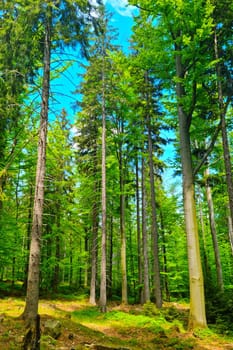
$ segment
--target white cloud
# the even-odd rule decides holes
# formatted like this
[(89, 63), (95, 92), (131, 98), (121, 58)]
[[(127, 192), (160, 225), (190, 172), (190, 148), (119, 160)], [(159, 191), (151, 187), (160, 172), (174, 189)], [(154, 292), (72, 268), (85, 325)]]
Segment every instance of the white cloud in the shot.
[(128, 5), (128, 1), (126, 0), (103, 0), (104, 4), (106, 4), (106, 3), (112, 6), (119, 14), (123, 16), (132, 17), (133, 13), (133, 12), (135, 9), (135, 7), (131, 5)]

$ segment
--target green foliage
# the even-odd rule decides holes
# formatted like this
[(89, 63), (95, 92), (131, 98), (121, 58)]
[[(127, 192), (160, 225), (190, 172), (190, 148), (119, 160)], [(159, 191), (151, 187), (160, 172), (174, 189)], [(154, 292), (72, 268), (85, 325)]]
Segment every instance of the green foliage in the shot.
[(161, 314), (161, 310), (158, 309), (155, 304), (151, 302), (148, 302), (143, 305), (143, 312), (145, 315), (146, 316), (152, 317), (155, 316), (159, 316)]
[(216, 293), (208, 296), (206, 308), (207, 308), (207, 318), (209, 323), (215, 330), (221, 334), (229, 335), (233, 335), (232, 325), (233, 321), (233, 303), (232, 290), (228, 290), (223, 293)]

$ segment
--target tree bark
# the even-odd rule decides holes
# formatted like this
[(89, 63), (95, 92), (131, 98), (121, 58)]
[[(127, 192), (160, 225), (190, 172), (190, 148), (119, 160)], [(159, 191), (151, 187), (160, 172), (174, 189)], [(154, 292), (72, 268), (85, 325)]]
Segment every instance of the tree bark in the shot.
[(199, 327), (203, 328), (207, 326), (206, 319), (204, 289), (203, 276), (201, 263), (199, 241), (194, 192), (194, 182), (192, 165), (191, 152), (190, 137), (189, 130), (191, 122), (191, 117), (185, 112), (182, 100), (186, 95), (182, 81), (184, 78), (184, 71), (182, 63), (181, 49), (177, 43), (176, 45), (176, 54), (175, 58), (176, 64), (176, 73), (178, 81), (176, 85), (176, 91), (178, 103), (179, 134), (180, 140), (180, 151), (182, 167), (184, 210), (187, 239), (188, 257), (189, 272), (190, 294), (190, 304), (189, 327), (191, 329)]
[[(33, 217), (30, 248), (29, 265), (27, 288), (25, 309), (22, 316), (29, 328), (28, 333), (30, 336), (31, 341), (30, 350), (39, 349), (38, 335), (34, 334), (38, 329), (38, 314), (39, 292), (40, 255), (43, 218), (44, 194), (44, 185), (46, 161), (46, 147), (47, 137), (48, 115), (49, 101), (50, 79), (50, 67), (51, 45), (50, 33), (51, 27), (51, 15), (48, 13), (45, 28), (44, 57), (43, 77), (42, 94), (42, 104), (40, 118), (40, 123), (37, 164), (36, 173), (35, 193), (34, 198)], [(25, 336), (25, 341), (28, 340)]]
[(104, 42), (103, 45), (103, 56), (102, 79), (102, 164), (101, 168), (102, 174), (102, 226), (101, 251), (101, 270), (100, 293), (100, 298), (99, 303), (101, 312), (106, 312), (107, 299), (106, 270), (106, 249), (107, 229), (107, 225), (106, 200), (106, 143), (106, 118), (105, 95), (105, 61)]
[(151, 207), (152, 225), (151, 229), (152, 233), (153, 255), (153, 275), (154, 295), (156, 302), (157, 309), (162, 307), (162, 296), (161, 291), (160, 272), (159, 255), (158, 238), (157, 215), (156, 201), (155, 186), (154, 172), (153, 155), (153, 149), (151, 131), (151, 122), (150, 117), (151, 116), (147, 115), (148, 140), (149, 165), (150, 179), (150, 193)]
[[(126, 248), (126, 241), (125, 220), (125, 204), (124, 183), (124, 169), (123, 162), (122, 145), (120, 145), (119, 157), (119, 161), (120, 183), (120, 221), (121, 243), (121, 263), (122, 285), (122, 304), (127, 304), (128, 302), (127, 289), (127, 279)], [(122, 128), (121, 132), (123, 132), (123, 126)]]
[[(98, 246), (97, 248), (98, 240), (98, 211), (97, 196), (95, 195), (95, 197), (92, 210), (92, 238), (91, 259), (91, 275), (90, 292), (90, 296), (89, 301), (92, 305), (96, 305), (96, 286), (97, 266), (97, 252)], [(94, 186), (93, 190), (95, 194), (98, 192), (98, 189), (97, 180), (94, 180)], [(95, 176), (96, 176), (97, 167), (96, 163), (96, 159), (97, 155), (95, 151), (94, 177)]]
[(149, 269), (148, 250), (148, 238), (147, 234), (146, 215), (146, 195), (145, 174), (145, 164), (143, 156), (142, 158), (142, 239), (143, 259), (143, 303), (150, 301), (150, 295), (149, 274)]
[(137, 219), (137, 245), (138, 265), (138, 280), (139, 286), (138, 290), (140, 303), (143, 304), (143, 294), (142, 285), (143, 281), (142, 272), (142, 248), (141, 229), (140, 211), (140, 207), (139, 180), (139, 172), (138, 159), (138, 155), (137, 153), (136, 160), (136, 166), (135, 164), (136, 172), (136, 199)]
[(162, 244), (163, 262), (164, 284), (164, 288), (167, 302), (168, 301), (170, 301), (170, 296), (168, 278), (167, 257), (166, 240), (164, 224), (163, 213), (161, 207), (160, 210), (160, 220), (161, 226)]

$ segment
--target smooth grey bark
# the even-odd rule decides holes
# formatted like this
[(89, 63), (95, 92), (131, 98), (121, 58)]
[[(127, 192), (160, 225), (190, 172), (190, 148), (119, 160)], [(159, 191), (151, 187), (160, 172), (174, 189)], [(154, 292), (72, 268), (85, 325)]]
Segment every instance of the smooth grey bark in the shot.
[(182, 178), (184, 206), (185, 221), (187, 240), (189, 273), (190, 295), (190, 303), (189, 328), (191, 329), (199, 327), (204, 328), (207, 326), (206, 318), (204, 288), (203, 276), (200, 253), (198, 230), (194, 192), (194, 183), (191, 153), (190, 137), (189, 130), (190, 128), (192, 115), (187, 114), (182, 103), (182, 99), (186, 96), (183, 84), (182, 82), (184, 78), (185, 72), (182, 62), (182, 56), (181, 47), (176, 43), (175, 48), (176, 52), (175, 56), (176, 72), (177, 79), (176, 88), (176, 92), (178, 103), (179, 136), (180, 140), (180, 150), (182, 169)]

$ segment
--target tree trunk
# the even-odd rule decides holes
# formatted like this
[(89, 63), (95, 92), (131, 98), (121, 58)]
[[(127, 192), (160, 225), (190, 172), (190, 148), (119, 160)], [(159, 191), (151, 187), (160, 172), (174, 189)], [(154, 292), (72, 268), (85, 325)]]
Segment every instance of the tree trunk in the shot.
[(207, 252), (208, 254), (206, 239), (206, 227), (204, 219), (203, 206), (203, 200), (200, 194), (200, 189), (197, 197), (199, 214), (200, 228), (200, 234), (202, 242), (202, 247), (203, 267), (203, 271), (204, 283), (207, 288), (208, 289), (210, 285), (210, 282), (212, 282), (211, 277), (211, 272), (209, 264), (208, 257)]
[(135, 164), (136, 172), (136, 199), (137, 219), (137, 245), (138, 265), (138, 282), (139, 286), (138, 290), (140, 303), (143, 304), (143, 294), (142, 285), (143, 281), (142, 274), (142, 245), (141, 232), (140, 213), (140, 208), (139, 181), (139, 173), (138, 158), (138, 154), (136, 157), (136, 166)]
[(73, 286), (73, 258), (73, 238), (72, 234), (70, 234), (69, 245), (69, 249), (70, 247), (69, 252), (69, 285), (72, 286)]
[(176, 44), (176, 54), (175, 58), (176, 62), (176, 75), (179, 80), (176, 85), (176, 91), (178, 103), (179, 132), (180, 140), (180, 151), (182, 167), (183, 189), (184, 209), (188, 251), (189, 278), (190, 286), (190, 304), (189, 327), (191, 329), (198, 327), (207, 327), (206, 321), (205, 304), (203, 277), (200, 254), (199, 240), (194, 193), (194, 184), (192, 164), (191, 155), (191, 151), (189, 130), (191, 122), (191, 116), (188, 116), (185, 111), (181, 100), (186, 96), (182, 82), (184, 78), (184, 70), (182, 65), (181, 48)]
[[(102, 164), (101, 168), (102, 174), (102, 202), (101, 200), (102, 208), (102, 228), (101, 251), (101, 270), (100, 293), (100, 298), (99, 303), (101, 312), (106, 312), (107, 299), (106, 272), (106, 247), (107, 231), (107, 227), (106, 198), (106, 118), (105, 95), (105, 51), (103, 53), (103, 57), (102, 78)], [(102, 50), (104, 51), (104, 46)]]
[[(108, 260), (109, 258), (108, 269), (108, 274), (107, 293), (107, 297), (111, 299), (112, 298), (113, 286), (113, 234), (114, 218), (112, 214), (109, 219), (110, 224), (109, 227), (109, 240), (108, 238), (109, 244), (109, 254)], [(113, 207), (113, 202), (112, 205)]]
[(23, 288), (26, 292), (27, 288), (27, 284), (28, 270), (29, 261), (28, 256), (30, 249), (30, 237), (32, 224), (33, 204), (33, 186), (30, 180), (29, 187), (30, 185), (29, 196), (29, 204), (27, 218), (27, 227), (26, 244), (24, 244), (24, 251), (26, 250), (25, 264), (24, 271), (24, 279)]
[(146, 214), (146, 194), (145, 173), (145, 168), (144, 159), (142, 156), (142, 236), (143, 256), (143, 283), (144, 281), (143, 290), (143, 303), (150, 301), (150, 295), (149, 276), (149, 270), (148, 249), (148, 239), (147, 235)]
[[(89, 301), (92, 305), (96, 305), (96, 287), (97, 267), (97, 253), (98, 245), (97, 247), (98, 241), (98, 212), (97, 195), (95, 195), (95, 197), (92, 210), (92, 238), (91, 259), (91, 277), (90, 292), (90, 296)], [(94, 188), (93, 190), (95, 194), (97, 193), (98, 189), (97, 180), (94, 180)], [(94, 176), (96, 176), (96, 167), (94, 164)], [(96, 153), (95, 155), (95, 160), (96, 158)]]
[[(125, 221), (125, 204), (124, 183), (124, 172), (123, 161), (122, 148), (122, 144), (120, 147), (119, 157), (119, 161), (120, 183), (120, 222), (121, 244), (121, 263), (122, 285), (122, 304), (126, 304), (128, 303), (127, 290), (127, 276), (126, 255), (126, 242)], [(123, 127), (121, 131), (123, 132)]]
[(151, 133), (151, 122), (150, 117), (151, 116), (147, 115), (148, 140), (149, 165), (150, 179), (150, 195), (151, 205), (152, 225), (151, 229), (152, 233), (153, 255), (153, 275), (154, 295), (155, 299), (157, 308), (162, 308), (162, 297), (161, 290), (160, 273), (159, 254), (158, 239), (157, 216), (156, 199), (154, 174), (153, 153), (153, 149)]
[(85, 232), (84, 243), (85, 257), (84, 266), (85, 264), (84, 271), (84, 284), (83, 282), (84, 288), (86, 288), (88, 287), (89, 273), (89, 265), (90, 267), (89, 260), (89, 240), (88, 229), (86, 226)]
[(168, 301), (170, 301), (170, 296), (168, 280), (167, 256), (166, 241), (164, 223), (163, 214), (161, 208), (160, 211), (160, 220), (161, 226), (162, 244), (163, 262), (164, 283), (164, 288), (167, 302)]
[[(231, 160), (229, 144), (227, 130), (225, 115), (223, 92), (221, 80), (222, 80), (221, 73), (221, 68), (219, 63), (217, 63), (216, 68), (217, 83), (218, 91), (218, 99), (220, 115), (221, 123), (222, 142), (223, 148), (224, 161), (226, 177), (227, 190), (228, 194), (230, 214), (231, 219), (232, 223), (232, 228), (233, 226), (233, 184), (232, 173), (231, 168), (232, 168), (231, 164)], [(214, 40), (215, 58), (218, 62), (219, 58), (218, 47), (218, 42), (216, 30), (215, 29), (214, 36)]]
[(27, 348), (32, 350), (40, 348), (37, 331), (38, 329), (38, 321), (39, 285), (40, 261), (41, 240), (42, 234), (43, 206), (44, 206), (44, 185), (46, 161), (46, 151), (47, 133), (49, 100), (50, 78), (50, 61), (51, 41), (50, 37), (51, 17), (49, 14), (46, 21), (45, 30), (44, 55), (43, 82), (42, 89), (42, 103), (40, 119), (40, 125), (38, 149), (38, 155), (36, 173), (35, 195), (34, 199), (33, 216), (30, 251), (29, 262), (28, 280), (27, 284), (26, 303), (24, 311), (22, 315), (28, 326), (27, 336), (25, 336), (25, 343), (29, 344)]
[(206, 193), (209, 212), (209, 217), (210, 227), (213, 244), (215, 259), (217, 278), (217, 284), (220, 291), (224, 290), (223, 278), (222, 273), (222, 269), (220, 255), (217, 237), (217, 233), (216, 229), (215, 220), (214, 208), (212, 196), (211, 188), (209, 184), (209, 170), (208, 167), (205, 171), (205, 175), (206, 183), (205, 182), (206, 188)]

